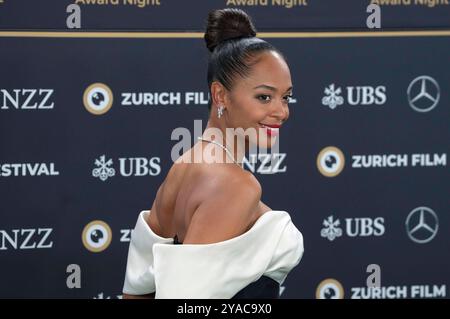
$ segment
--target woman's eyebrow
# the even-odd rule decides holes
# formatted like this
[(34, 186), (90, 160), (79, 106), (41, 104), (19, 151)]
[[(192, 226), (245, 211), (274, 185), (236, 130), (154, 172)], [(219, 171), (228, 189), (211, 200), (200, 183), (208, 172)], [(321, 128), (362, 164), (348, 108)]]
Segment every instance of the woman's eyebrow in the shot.
[[(276, 88), (265, 84), (261, 84), (263, 85), (259, 85), (253, 88), (254, 89), (261, 88), (265, 88), (273, 91), (276, 92), (277, 90)], [(286, 92), (292, 89), (294, 87), (290, 86), (285, 92)]]

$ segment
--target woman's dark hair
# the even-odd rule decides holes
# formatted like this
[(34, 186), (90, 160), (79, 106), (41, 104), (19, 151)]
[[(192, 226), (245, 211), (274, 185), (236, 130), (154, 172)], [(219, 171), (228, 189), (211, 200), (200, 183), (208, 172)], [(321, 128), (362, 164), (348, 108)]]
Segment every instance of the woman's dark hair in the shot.
[[(219, 81), (229, 92), (233, 87), (234, 82), (237, 76), (244, 78), (249, 75), (252, 67), (257, 61), (258, 55), (265, 51), (274, 51), (278, 53), (286, 60), (282, 53), (269, 43), (261, 39), (256, 37), (256, 30), (249, 16), (243, 10), (234, 8), (228, 8), (211, 11), (208, 16), (206, 31), (204, 37), (208, 49), (211, 53), (209, 57), (207, 79), (209, 91), (213, 81)], [(212, 101), (210, 91), (210, 98), (208, 108), (210, 112)]]

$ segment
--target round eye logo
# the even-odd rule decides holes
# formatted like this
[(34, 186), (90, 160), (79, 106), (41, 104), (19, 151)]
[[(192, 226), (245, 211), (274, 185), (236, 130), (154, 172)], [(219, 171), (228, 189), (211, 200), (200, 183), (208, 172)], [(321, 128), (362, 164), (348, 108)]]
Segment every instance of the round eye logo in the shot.
[(332, 177), (337, 176), (341, 172), (344, 167), (345, 163), (345, 159), (344, 155), (341, 150), (336, 147), (328, 146), (323, 149), (318, 155), (317, 160), (317, 167), (321, 174), (328, 177)]
[(111, 108), (113, 101), (113, 95), (111, 89), (106, 85), (102, 83), (94, 83), (89, 86), (85, 91), (83, 97), (83, 102), (86, 109), (91, 113), (96, 115), (100, 115), (105, 113)]
[(340, 283), (340, 282), (334, 279), (329, 278), (322, 281), (318, 286), (316, 290), (316, 299), (343, 299), (344, 297), (344, 292), (343, 287)]
[(82, 241), (86, 249), (92, 252), (100, 252), (106, 249), (110, 245), (112, 238), (112, 233), (111, 229), (108, 224), (102, 221), (96, 220), (86, 225), (83, 230), (82, 235)]

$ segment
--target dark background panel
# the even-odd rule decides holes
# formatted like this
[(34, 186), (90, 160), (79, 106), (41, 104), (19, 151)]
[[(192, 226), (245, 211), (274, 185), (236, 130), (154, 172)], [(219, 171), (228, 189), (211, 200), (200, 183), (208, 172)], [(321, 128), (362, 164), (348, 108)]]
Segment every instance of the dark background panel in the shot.
[[(206, 13), (211, 10), (227, 7), (234, 7), (233, 1), (217, 0), (186, 1), (178, 0), (159, 0), (160, 5), (148, 5), (141, 8), (128, 3), (143, 3), (144, 1), (129, 1), (117, 0), (105, 5), (95, 4), (109, 1), (90, 1), (78, 2), (81, 8), (83, 30), (138, 30), (161, 31), (203, 31), (206, 21)], [(368, 14), (365, 9), (372, 1), (364, 0), (312, 0), (274, 1), (260, 1), (260, 6), (244, 5), (237, 6), (251, 14), (259, 31), (325, 30), (335, 30), (352, 29), (367, 30), (366, 21)], [(76, 1), (64, 0), (60, 1), (48, 0), (35, 1), (31, 0), (4, 0), (3, 4), (0, 3), (0, 29), (16, 30), (31, 29), (66, 29), (66, 7)], [(381, 5), (382, 29), (448, 28), (450, 24), (449, 18), (450, 12), (450, 6), (443, 1), (439, 0), (420, 1), (391, 1), (406, 3), (402, 5)], [(235, 1), (242, 4), (256, 1)]]
[[(161, 105), (121, 106), (121, 94), (125, 92), (207, 92), (206, 75), (207, 51), (201, 39), (11, 38), (0, 37), (0, 90), (11, 92), (16, 89), (51, 89), (54, 108), (49, 110), (2, 109), (4, 95), (0, 95), (0, 165), (15, 163), (54, 163), (59, 176), (0, 176), (0, 245), (9, 247), (0, 251), (0, 297), (69, 298), (118, 297), (121, 293), (129, 242), (122, 242), (123, 232), (133, 228), (139, 211), (150, 208), (157, 190), (171, 166), (172, 130), (184, 126), (194, 135), (194, 120), (201, 120), (204, 128), (208, 116), (207, 105)], [(448, 254), (449, 226), (449, 165), (433, 167), (410, 167), (351, 168), (352, 156), (378, 154), (449, 153), (450, 82), (449, 65), (450, 42), (448, 37), (385, 37), (368, 38), (267, 38), (288, 57), (297, 102), (290, 105), (290, 118), (281, 132), (280, 153), (287, 155), (282, 165), (287, 171), (274, 174), (254, 173), (263, 186), (263, 201), (273, 208), (288, 211), (305, 238), (305, 254), (300, 264), (287, 278), (283, 298), (314, 298), (318, 284), (326, 278), (334, 278), (343, 284), (346, 297), (350, 297), (352, 287), (364, 287), (367, 265), (374, 262), (382, 267), (382, 286), (450, 285), (450, 258)], [(172, 18), (171, 2), (165, 1), (164, 12), (145, 22), (133, 11), (96, 8), (89, 11), (96, 19), (85, 18), (91, 28), (108, 29), (185, 29), (201, 30), (200, 22), (209, 10), (206, 6), (199, 10), (186, 7), (193, 15)], [(348, 16), (357, 6), (336, 7), (335, 3), (311, 1), (303, 20), (271, 19), (266, 13), (278, 14), (278, 10), (265, 8), (250, 10), (262, 31), (330, 27), (334, 30), (360, 25)], [(6, 1), (0, 8), (0, 27), (5, 29), (62, 28), (58, 11), (66, 6), (61, 3), (39, 4), (49, 10), (37, 11), (35, 1), (21, 14), (22, 19), (11, 20), (22, 1)], [(345, 100), (346, 88), (360, 86), (385, 87), (386, 101), (383, 105), (349, 105), (347, 101), (333, 110), (321, 104), (325, 88), (332, 84), (342, 88)], [(330, 241), (320, 236), (324, 220), (331, 215), (339, 219), (345, 231), (345, 219), (384, 218), (384, 233), (380, 236), (343, 236)], [(413, 209), (422, 206), (431, 207), (439, 218), (439, 229), (435, 238), (427, 244), (418, 244), (410, 240), (405, 229), (406, 218)], [(420, 75), (432, 76), (440, 86), (439, 104), (430, 112), (418, 113), (409, 106), (406, 92), (410, 82)], [(104, 115), (92, 115), (83, 106), (83, 92), (89, 85), (98, 82), (108, 84), (115, 98), (112, 108)], [(51, 228), (52, 248), (12, 249), (3, 234), (13, 235), (14, 230)], [(112, 228), (112, 241), (107, 249), (99, 253), (88, 252), (81, 239), (83, 228), (92, 220), (102, 220)], [(319, 152), (328, 145), (338, 147), (344, 154), (347, 163), (340, 175), (331, 178), (321, 175), (316, 163)], [(156, 160), (156, 176), (121, 176), (119, 162), (142, 157)], [(112, 160), (116, 175), (103, 181), (93, 177), (94, 161), (103, 155)], [(435, 8), (428, 11), (435, 19), (414, 16), (405, 27), (427, 27), (439, 25), (443, 10)], [(66, 267), (73, 263), (80, 265), (82, 272), (82, 289), (68, 289)], [(111, 15), (121, 15), (114, 23), (106, 18), (105, 10)], [(409, 8), (401, 11), (401, 17), (408, 17)], [(349, 26), (339, 23), (346, 16)]]

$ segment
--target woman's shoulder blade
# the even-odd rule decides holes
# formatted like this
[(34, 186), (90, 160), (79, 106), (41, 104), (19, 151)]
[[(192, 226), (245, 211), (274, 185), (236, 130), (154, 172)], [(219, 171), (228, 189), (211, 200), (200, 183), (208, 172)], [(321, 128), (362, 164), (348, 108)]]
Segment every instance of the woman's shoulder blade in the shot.
[(249, 173), (236, 171), (226, 168), (219, 173), (209, 177), (204, 182), (204, 198), (194, 213), (191, 220), (185, 240), (188, 243), (213, 243), (235, 237), (246, 231), (253, 222), (258, 209), (261, 193), (259, 182)]

